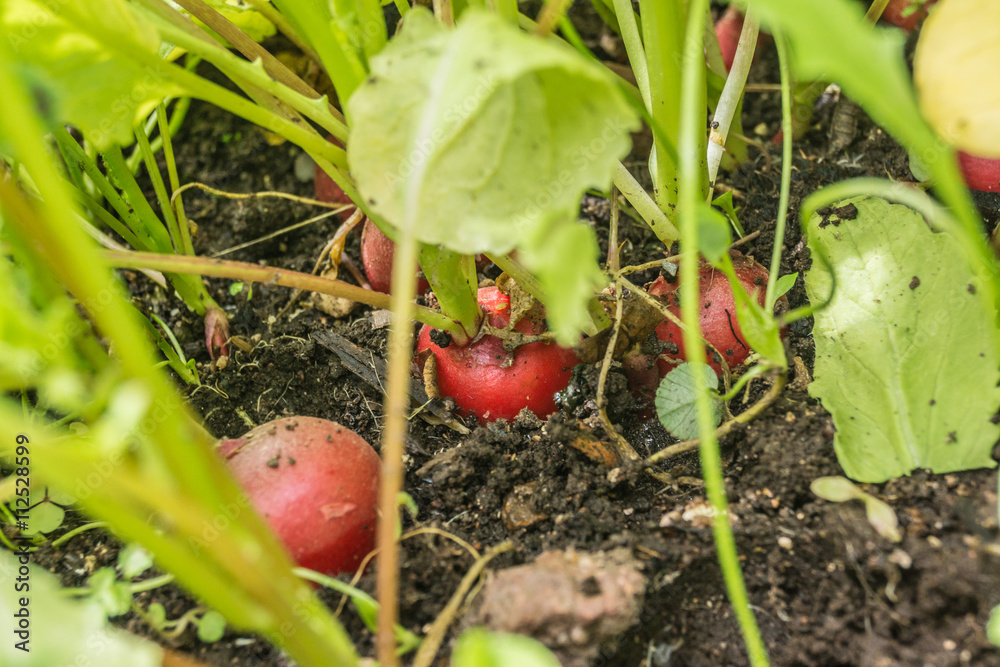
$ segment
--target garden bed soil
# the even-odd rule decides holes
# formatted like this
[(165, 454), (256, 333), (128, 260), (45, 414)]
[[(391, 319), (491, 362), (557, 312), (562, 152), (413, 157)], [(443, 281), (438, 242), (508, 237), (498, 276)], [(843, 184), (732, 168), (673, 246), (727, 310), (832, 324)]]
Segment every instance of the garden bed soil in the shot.
[[(1000, 665), (1000, 652), (986, 641), (984, 627), (992, 607), (1000, 602), (1000, 559), (995, 471), (981, 470), (945, 475), (917, 474), (884, 484), (862, 486), (894, 508), (904, 537), (898, 544), (877, 535), (859, 503), (831, 504), (812, 495), (809, 484), (819, 476), (842, 474), (832, 447), (834, 428), (830, 415), (803, 390), (805, 379), (799, 376), (765, 412), (721, 441), (732, 523), (752, 606), (774, 665)], [(508, 539), (515, 547), (489, 565), (494, 571), (535, 561), (544, 551), (570, 551), (569, 560), (609, 559), (629, 575), (624, 628), (598, 629), (591, 624), (565, 641), (567, 665), (583, 654), (583, 664), (661, 667), (747, 665), (744, 646), (726, 596), (709, 525), (696, 454), (666, 464), (675, 481), (663, 484), (635, 470), (609, 470), (567, 445), (594, 421), (594, 370), (578, 373), (559, 414), (546, 423), (530, 417), (476, 428), (468, 436), (413, 419), (406, 449), (406, 487), (421, 511), (404, 528), (433, 527), (453, 534), (481, 551)], [(139, 306), (168, 322), (190, 356), (200, 361), (202, 386), (183, 389), (211, 432), (221, 438), (239, 436), (257, 424), (292, 414), (328, 418), (355, 430), (377, 449), (383, 423), (381, 391), (350, 372), (333, 353), (310, 336), (332, 330), (377, 357), (384, 357), (388, 332), (365, 306), (336, 318), (308, 306), (305, 294), (289, 309), (290, 291), (258, 284), (233, 296), (229, 280), (206, 281), (232, 319), (232, 333), (248, 343), (250, 352), (235, 348), (226, 368), (211, 366), (204, 349), (202, 323), (178, 301), (136, 272), (125, 272)], [(311, 195), (311, 164), (296, 146), (271, 144), (261, 130), (196, 102), (174, 144), (182, 180), (237, 192), (277, 191)], [(861, 175), (911, 181), (904, 150), (862, 114), (845, 147), (830, 152), (829, 106), (794, 151), (790, 219), (781, 273), (808, 269), (809, 259), (795, 217), (802, 197), (829, 183)], [(751, 160), (722, 181), (732, 189), (746, 231), (761, 234), (742, 249), (767, 265), (773, 242), (780, 177), (780, 149), (768, 143), (780, 120), (777, 92), (748, 94), (743, 125), (770, 153), (770, 170), (760, 150), (750, 148)], [(466, 550), (439, 534), (422, 534), (402, 542), (401, 624), (421, 634), (444, 606), (473, 562)], [(277, 199), (230, 200), (190, 191), (183, 198), (188, 215), (197, 224), (196, 251), (211, 256), (316, 214), (313, 207)], [(338, 223), (328, 219), (223, 256), (309, 272)], [(287, 665), (290, 660), (263, 640), (231, 630), (214, 644), (201, 644), (190, 629), (168, 646), (212, 665)], [(39, 560), (70, 586), (79, 586), (98, 566), (113, 565), (118, 546), (110, 536), (91, 530), (59, 547), (40, 549)], [(609, 382), (610, 414), (641, 455), (674, 442), (655, 421), (639, 421), (619, 367), (612, 369)], [(646, 228), (623, 217), (623, 265), (664, 256)], [(137, 596), (140, 606), (159, 601), (175, 619), (197, 603), (169, 585)], [(811, 371), (813, 351), (809, 321), (791, 327), (787, 347)], [(587, 197), (581, 211), (606, 240), (609, 211), (607, 201)], [(371, 654), (372, 638), (348, 607), (341, 616), (362, 652)], [(764, 52), (754, 80), (777, 81), (772, 53)], [(578, 593), (586, 597), (616, 594), (593, 583), (604, 581), (588, 576)], [(156, 636), (138, 617), (117, 619), (135, 633)], [(789, 295), (792, 307), (805, 302), (801, 277)], [(984, 217), (995, 225), (996, 200), (983, 200)], [(347, 253), (358, 259), (358, 234), (352, 234)], [(370, 571), (358, 585), (371, 592), (375, 581)], [(437, 664), (447, 664), (447, 641)], [(335, 608), (339, 597), (321, 593)], [(650, 282), (655, 271), (636, 278)]]

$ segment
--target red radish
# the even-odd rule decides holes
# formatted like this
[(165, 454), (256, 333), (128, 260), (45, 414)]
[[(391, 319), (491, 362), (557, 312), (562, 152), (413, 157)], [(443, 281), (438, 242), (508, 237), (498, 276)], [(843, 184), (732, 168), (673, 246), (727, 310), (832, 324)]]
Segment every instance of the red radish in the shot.
[(380, 458), (368, 443), (352, 431), (331, 421), (308, 417), (288, 417), (261, 425), (239, 438), (219, 441), (218, 449), (255, 509), (264, 517), (299, 565), (330, 575), (355, 571), (363, 557), (374, 548), (379, 480)]
[(903, 29), (908, 32), (913, 30), (927, 15), (928, 9), (937, 0), (926, 0), (922, 3), (918, 3), (911, 0), (890, 0), (883, 13), (881, 18), (887, 22)]
[(735, 57), (744, 21), (744, 16), (734, 5), (730, 5), (715, 24), (715, 30), (725, 66), (728, 72), (731, 68)]
[[(454, 343), (443, 348), (431, 340), (431, 328), (425, 325), (418, 336), (417, 353), (428, 351), (436, 358), (437, 380), (441, 394), (453, 398), (460, 409), (466, 412), (475, 412), (481, 425), (500, 418), (511, 420), (525, 407), (543, 419), (556, 411), (554, 394), (568, 386), (575, 364), (580, 363), (575, 352), (551, 343), (536, 342), (520, 346), (512, 352), (505, 350), (500, 339), (486, 334), (469, 345), (459, 346)], [(490, 325), (497, 328), (506, 327), (510, 320), (510, 302), (508, 296), (495, 287), (484, 287), (478, 291), (478, 300)], [(515, 331), (526, 334), (538, 334), (545, 330), (537, 315), (530, 313), (515, 326)]]
[(1000, 158), (993, 159), (974, 156), (958, 150), (958, 162), (968, 187), (973, 190), (988, 192), (1000, 192)]
[[(341, 205), (353, 205), (353, 201), (347, 195), (339, 185), (317, 164), (314, 171), (314, 187), (316, 199), (325, 202)], [(340, 142), (336, 141), (331, 135), (326, 138), (339, 147), (342, 147)], [(350, 210), (340, 214), (341, 219), (346, 219), (350, 213)]]
[[(349, 198), (340, 186), (322, 169), (317, 165), (315, 169), (314, 180), (315, 196), (318, 200), (334, 204), (345, 205), (353, 205), (353, 201)], [(346, 218), (350, 212), (340, 213), (340, 217)]]
[[(373, 223), (366, 218), (362, 233), (361, 254), (364, 271), (373, 290), (385, 293), (390, 293), (395, 244)], [(429, 290), (430, 286), (425, 278), (419, 277), (417, 283), (417, 293), (421, 294)]]
[[(705, 263), (699, 270), (699, 321), (703, 335), (724, 357), (730, 368), (742, 363), (749, 355), (750, 351), (738, 324), (734, 297), (728, 280), (722, 272)], [(630, 353), (623, 361), (624, 370), (629, 379), (634, 395), (642, 401), (651, 401), (661, 378), (677, 365), (669, 360), (682, 360), (686, 358), (681, 327), (665, 319), (655, 329), (656, 336), (667, 348), (655, 359), (648, 354)], [(755, 296), (759, 304), (764, 305), (768, 269), (738, 253), (732, 252), (732, 261), (737, 276), (748, 293)], [(647, 289), (649, 294), (664, 298), (672, 313), (680, 317), (678, 282), (669, 283), (660, 275)], [(721, 363), (713, 357), (715, 352), (707, 350), (708, 363), (718, 374), (722, 374)]]

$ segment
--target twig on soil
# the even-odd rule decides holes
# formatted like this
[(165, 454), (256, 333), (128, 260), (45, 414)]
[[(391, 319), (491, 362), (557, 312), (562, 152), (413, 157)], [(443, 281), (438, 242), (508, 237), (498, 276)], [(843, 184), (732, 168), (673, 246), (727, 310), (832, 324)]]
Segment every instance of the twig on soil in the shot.
[(513, 542), (505, 541), (491, 548), (476, 561), (465, 575), (445, 607), (431, 625), (413, 660), (412, 667), (429, 667), (433, 661), (444, 639), (445, 634), (455, 617), (466, 595), (481, 574), (483, 570), (490, 561), (497, 556), (513, 549)]
[[(730, 432), (738, 425), (747, 423), (756, 417), (774, 402), (781, 393), (787, 381), (787, 374), (783, 372), (777, 375), (772, 386), (762, 398), (744, 412), (719, 426), (715, 432), (716, 438), (722, 438)], [(697, 449), (701, 440), (697, 438), (680, 442), (665, 448), (653, 454), (646, 459), (646, 463), (652, 465), (669, 458)]]

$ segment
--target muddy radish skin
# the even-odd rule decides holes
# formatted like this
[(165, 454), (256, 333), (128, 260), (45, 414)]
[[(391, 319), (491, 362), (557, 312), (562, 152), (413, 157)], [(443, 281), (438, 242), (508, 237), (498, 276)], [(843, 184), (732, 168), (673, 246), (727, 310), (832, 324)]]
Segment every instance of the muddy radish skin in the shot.
[[(500, 419), (512, 420), (523, 408), (527, 408), (543, 419), (557, 411), (553, 395), (568, 385), (575, 365), (579, 362), (576, 352), (550, 343), (529, 343), (509, 352), (504, 349), (499, 338), (487, 335), (467, 346), (449, 345), (443, 348), (431, 341), (431, 328), (425, 325), (418, 336), (417, 354), (427, 351), (435, 356), (438, 387), (442, 396), (450, 396), (463, 413), (474, 412), (481, 424)], [(510, 322), (509, 297), (494, 287), (484, 287), (478, 291), (478, 300), (492, 327), (503, 328)], [(545, 329), (540, 323), (531, 321), (529, 314), (514, 327), (517, 332), (537, 335)]]
[(264, 517), (298, 565), (329, 575), (355, 571), (364, 556), (374, 549), (380, 458), (368, 443), (352, 431), (334, 422), (310, 417), (289, 417), (261, 425), (240, 438), (219, 441), (218, 449), (255, 509)]
[[(735, 301), (729, 282), (723, 273), (706, 264), (699, 269), (699, 321), (703, 336), (722, 354), (730, 369), (744, 362), (750, 352), (737, 321)], [(670, 361), (686, 359), (682, 329), (665, 318), (654, 330), (663, 350), (658, 356), (640, 352), (629, 353), (623, 361), (623, 368), (628, 378), (634, 394), (640, 401), (651, 403), (660, 379), (677, 365)], [(739, 253), (733, 252), (732, 260), (737, 276), (749, 294), (756, 294), (757, 302), (763, 306), (768, 273), (766, 268)], [(669, 283), (660, 275), (647, 289), (648, 293), (661, 298), (668, 306), (670, 312), (680, 318), (679, 297), (679, 282)], [(712, 350), (707, 350), (708, 364), (720, 375), (723, 371)]]

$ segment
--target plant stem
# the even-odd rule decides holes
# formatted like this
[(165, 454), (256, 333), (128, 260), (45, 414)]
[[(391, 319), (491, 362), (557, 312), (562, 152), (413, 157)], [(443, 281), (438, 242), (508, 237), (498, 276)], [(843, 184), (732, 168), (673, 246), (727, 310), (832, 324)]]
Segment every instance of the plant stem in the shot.
[[(706, 360), (702, 339), (698, 309), (690, 306), (698, 303), (698, 209), (701, 192), (699, 137), (702, 133), (703, 101), (699, 95), (700, 83), (704, 78), (703, 20), (708, 8), (708, 0), (691, 0), (684, 51), (679, 143), (679, 218), (682, 235), (682, 259), (680, 267), (681, 312), (686, 327), (682, 334), (689, 363), (704, 364)], [(700, 444), (699, 448), (707, 498), (715, 511), (712, 525), (718, 556), (729, 598), (744, 638), (751, 663), (755, 667), (768, 664), (767, 654), (748, 599), (730, 523), (720, 454), (704, 376), (700, 373), (694, 373)]]
[(403, 486), (403, 455), (407, 426), (409, 369), (412, 352), (412, 327), (409, 323), (413, 308), (412, 298), (416, 288), (417, 252), (418, 244), (413, 232), (413, 217), (416, 207), (407, 207), (409, 220), (401, 227), (394, 254), (391, 287), (391, 309), (393, 313), (387, 364), (388, 376), (385, 398), (385, 427), (382, 438), (382, 467), (379, 492), (380, 519), (377, 528), (377, 595), (380, 607), (376, 645), (378, 659), (382, 667), (396, 667), (398, 660), (396, 655), (394, 629), (398, 619), (399, 557), (395, 531), (398, 518), (397, 497)]
[(759, 24), (754, 14), (750, 11), (745, 18), (738, 46), (730, 72), (717, 105), (713, 119), (717, 125), (712, 132), (708, 143), (707, 160), (708, 182), (714, 185), (734, 115), (738, 111), (748, 73), (755, 53), (759, 28)]
[(789, 56), (786, 38), (781, 32), (775, 31), (774, 38), (779, 59), (782, 99), (782, 129), (783, 135), (781, 180), (777, 219), (765, 299), (765, 311), (770, 314), (774, 312), (776, 297), (775, 291), (783, 248), (790, 194), (790, 183), (792, 164), (792, 146), (791, 81), (789, 65)]
[[(681, 59), (685, 13), (683, 3), (658, 0), (640, 0), (640, 18), (644, 42), (649, 91), (649, 106), (651, 115), (671, 140), (678, 136), (680, 123), (681, 73)], [(677, 162), (655, 146), (650, 158), (650, 170), (653, 181), (654, 195), (659, 208), (672, 219), (676, 216), (675, 209), (678, 201)]]
[[(103, 258), (109, 266), (116, 268), (143, 268), (175, 273), (211, 276), (264, 284), (273, 284), (342, 297), (374, 307), (384, 309), (390, 307), (390, 296), (338, 280), (275, 267), (263, 267), (257, 264), (210, 258), (155, 253), (104, 251)], [(421, 322), (456, 335), (462, 335), (458, 324), (430, 308), (415, 305), (414, 318)]]
[(646, 58), (639, 29), (631, 0), (614, 0), (614, 8), (624, 45), (643, 101), (648, 111), (651, 111), (651, 103)]
[(613, 175), (613, 181), (615, 186), (649, 226), (656, 236), (669, 248), (679, 235), (677, 229), (669, 218), (632, 175), (622, 164), (618, 162)]

